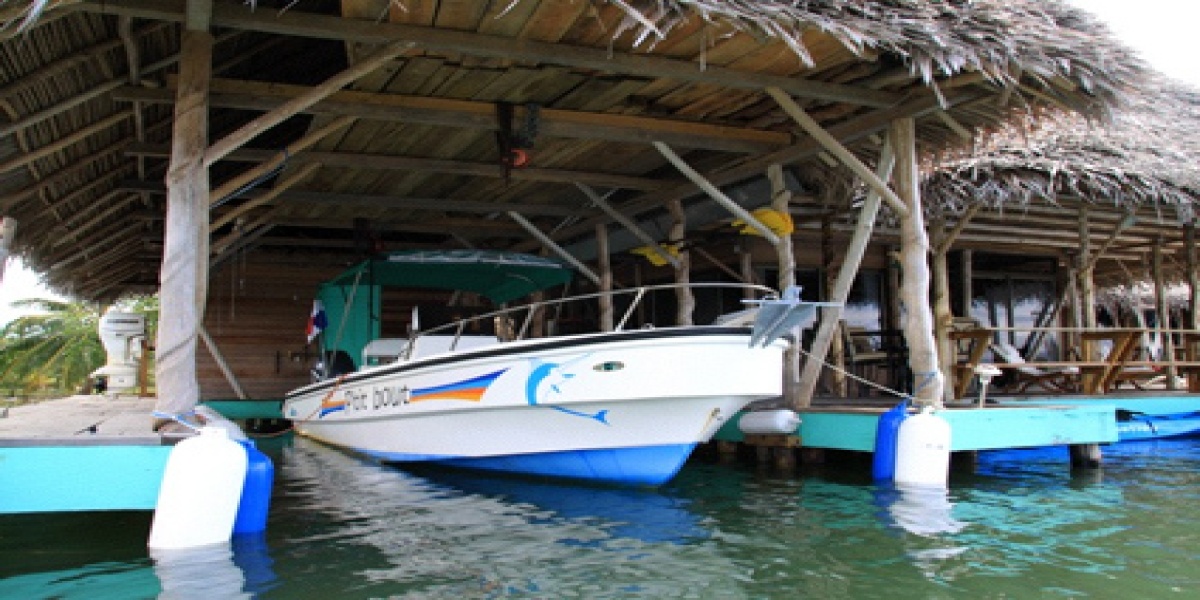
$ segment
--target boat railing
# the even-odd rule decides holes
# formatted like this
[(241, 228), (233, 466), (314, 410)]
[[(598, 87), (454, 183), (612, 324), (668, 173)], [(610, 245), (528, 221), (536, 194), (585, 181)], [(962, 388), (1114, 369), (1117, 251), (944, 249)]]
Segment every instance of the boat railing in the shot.
[[(691, 282), (687, 283), (660, 284), (583, 294), (560, 298), (541, 300), (471, 316), (447, 324), (411, 332), (400, 357), (405, 360), (411, 359), (420, 339), (431, 336), (453, 336), (448, 349), (455, 350), (466, 331), (476, 330), (479, 323), (490, 321), (495, 324), (505, 324), (495, 326), (500, 341), (506, 342), (531, 338), (537, 318), (549, 309), (560, 309), (567, 304), (607, 299), (611, 302), (628, 298), (628, 304), (620, 318), (615, 321), (612, 331), (622, 331), (627, 327), (648, 295), (655, 292), (684, 289), (722, 289), (742, 291), (748, 295), (753, 293), (758, 299), (778, 297), (778, 292), (766, 286), (753, 284), (714, 282)], [(520, 326), (513, 329), (507, 325), (517, 322), (519, 316)]]

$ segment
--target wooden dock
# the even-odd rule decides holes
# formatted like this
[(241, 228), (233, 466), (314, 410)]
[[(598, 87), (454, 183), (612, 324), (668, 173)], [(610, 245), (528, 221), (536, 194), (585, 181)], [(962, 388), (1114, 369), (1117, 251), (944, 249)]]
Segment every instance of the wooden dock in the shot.
[[(1088, 461), (1099, 460), (1098, 446), (1118, 441), (1116, 411), (1120, 409), (1154, 415), (1200, 411), (1200, 396), (1183, 392), (1158, 391), (1115, 393), (1092, 396), (1085, 395), (1003, 396), (990, 397), (984, 407), (962, 401), (937, 413), (951, 424), (951, 452), (1056, 446), (1070, 447), (1075, 462), (1075, 452), (1084, 452)], [(714, 441), (788, 451), (800, 448), (802, 456), (813, 456), (812, 451), (841, 450), (869, 453), (874, 451), (875, 434), (880, 416), (895, 405), (899, 399), (818, 399), (812, 406), (800, 411), (801, 423), (790, 435), (746, 436), (738, 428), (736, 419), (730, 420), (714, 437)], [(760, 452), (762, 458), (770, 453)]]
[(35, 404), (0, 407), (0, 481), (0, 513), (107, 510), (152, 510), (156, 502), (163, 471), (172, 445), (183, 437), (177, 434), (159, 434), (152, 430), (154, 399), (131, 396), (74, 396)]

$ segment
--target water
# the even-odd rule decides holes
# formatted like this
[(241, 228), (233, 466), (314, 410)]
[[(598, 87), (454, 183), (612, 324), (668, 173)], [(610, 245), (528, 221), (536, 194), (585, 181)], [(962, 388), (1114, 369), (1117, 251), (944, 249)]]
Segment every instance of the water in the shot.
[(143, 513), (0, 516), (0, 598), (455, 598), (1187, 598), (1200, 592), (1200, 474), (1200, 440), (1133, 443), (1107, 447), (1103, 471), (1070, 475), (1065, 448), (983, 453), (975, 475), (954, 474), (950, 494), (903, 492), (869, 483), (869, 467), (829, 467), (797, 475), (782, 475), (747, 464), (717, 465), (693, 460), (670, 485), (654, 491), (564, 485), (462, 474), (415, 472), (377, 465), (300, 438), (272, 450), (278, 476), (268, 533), (214, 549), (149, 556), (144, 546), (151, 517)]

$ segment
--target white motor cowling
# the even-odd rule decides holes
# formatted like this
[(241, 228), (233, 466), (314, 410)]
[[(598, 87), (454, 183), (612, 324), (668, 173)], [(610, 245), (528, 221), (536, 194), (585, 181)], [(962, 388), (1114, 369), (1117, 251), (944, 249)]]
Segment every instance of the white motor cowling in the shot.
[(897, 437), (894, 481), (898, 484), (909, 484), (946, 487), (948, 479), (951, 447), (951, 427), (948, 421), (933, 412), (931, 407), (925, 407), (919, 414), (908, 417), (900, 424)]
[(114, 393), (131, 390), (137, 387), (138, 362), (141, 355), (141, 341), (145, 334), (145, 316), (141, 314), (109, 310), (100, 319), (98, 328), (101, 341), (107, 356), (106, 364), (91, 374), (94, 379), (104, 378), (102, 389)]

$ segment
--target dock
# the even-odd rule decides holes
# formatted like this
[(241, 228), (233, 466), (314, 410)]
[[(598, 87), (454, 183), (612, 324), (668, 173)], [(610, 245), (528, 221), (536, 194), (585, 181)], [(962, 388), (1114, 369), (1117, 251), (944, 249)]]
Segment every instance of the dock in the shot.
[(0, 419), (0, 490), (0, 513), (103, 510), (152, 510), (156, 502), (163, 471), (172, 446), (181, 436), (155, 433), (152, 429), (153, 397), (80, 395), (32, 404), (7, 407), (6, 417)]
[[(1063, 446), (1070, 449), (1072, 465), (1079, 459), (1099, 461), (1099, 453), (1091, 453), (1090, 449), (1118, 441), (1116, 412), (1122, 410), (1158, 415), (1200, 411), (1200, 397), (1186, 392), (1150, 391), (1094, 395), (992, 396), (984, 406), (966, 402), (955, 403), (936, 413), (951, 424), (951, 452), (972, 452), (986, 450)], [(765, 458), (773, 450), (777, 463), (788, 464), (792, 450), (799, 450), (802, 456), (812, 456), (813, 451), (835, 450), (869, 453), (874, 452), (875, 436), (880, 416), (899, 402), (880, 399), (828, 398), (815, 400), (812, 406), (797, 411), (801, 419), (800, 425), (790, 434), (762, 436), (746, 435), (739, 430), (736, 418), (725, 424), (712, 439), (720, 444), (746, 444), (761, 449), (760, 457)], [(780, 453), (789, 456), (780, 461)]]

